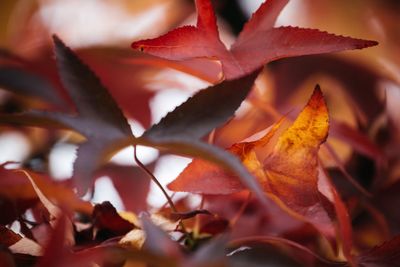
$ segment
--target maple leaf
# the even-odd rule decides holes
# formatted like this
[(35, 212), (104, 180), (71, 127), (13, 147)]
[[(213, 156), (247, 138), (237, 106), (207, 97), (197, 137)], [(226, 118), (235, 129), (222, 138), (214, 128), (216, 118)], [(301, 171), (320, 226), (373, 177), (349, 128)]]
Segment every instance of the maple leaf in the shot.
[(318, 151), (319, 147), (326, 139), (328, 135), (329, 123), (328, 110), (319, 87), (317, 87), (308, 103), (293, 123), (279, 138), (273, 149), (272, 153), (267, 157), (263, 163), (267, 178), (266, 187), (266, 191), (276, 197), (281, 201), (291, 210), (303, 215), (311, 220), (322, 221), (322, 225), (331, 221), (323, 206), (322, 200), (324, 196), (318, 192)]
[(49, 117), (53, 118), (75, 129), (86, 136), (88, 141), (78, 147), (77, 158), (74, 164), (74, 178), (77, 183), (79, 193), (85, 193), (90, 183), (93, 172), (98, 166), (102, 157), (104, 157), (104, 150), (116, 139), (126, 136), (132, 135), (129, 124), (121, 111), (107, 90), (96, 76), (88, 67), (81, 62), (71, 49), (64, 45), (58, 37), (54, 37), (56, 58), (59, 71), (63, 84), (76, 106), (79, 115), (77, 117), (67, 116), (60, 114), (49, 114)]
[[(171, 139), (180, 140), (189, 138), (194, 139), (198, 139), (206, 135), (213, 129), (231, 117), (246, 97), (252, 88), (254, 81), (257, 76), (258, 72), (240, 78), (235, 80), (223, 82), (219, 84), (200, 91), (165, 116), (158, 124), (154, 125), (142, 135), (147, 139), (161, 141), (164, 139), (171, 141)], [(214, 108), (205, 108), (206, 106)]]
[(138, 41), (132, 43), (132, 48), (153, 55), (172, 60), (184, 60), (198, 58), (207, 58), (220, 60), (225, 78), (230, 79), (249, 73), (274, 60), (287, 57), (335, 52), (352, 49), (360, 49), (376, 45), (377, 42), (335, 35), (313, 29), (306, 29), (288, 26), (275, 28), (273, 27), (277, 17), (288, 2), (287, 0), (272, 0), (264, 2), (247, 23), (233, 45), (228, 49), (220, 40), (214, 12), (210, 0), (195, 0), (198, 14), (197, 25), (178, 28), (158, 38)]
[(101, 163), (102, 159), (106, 157), (107, 149), (117, 139), (132, 135), (129, 124), (121, 111), (107, 90), (101, 83), (97, 77), (76, 55), (73, 51), (64, 44), (58, 37), (54, 36), (55, 51), (59, 73), (63, 84), (73, 101), (77, 109), (78, 115), (55, 112), (51, 112), (35, 110), (11, 117), (7, 115), (3, 116), (4, 121), (13, 121), (20, 124), (46, 127), (65, 128), (74, 129), (86, 137), (87, 141), (79, 146), (77, 154), (77, 158), (74, 163), (74, 179), (80, 194), (84, 194), (92, 183), (92, 174)]
[[(282, 121), (278, 122), (264, 137), (256, 141), (235, 144), (227, 150), (239, 157), (247, 168), (259, 181), (263, 185), (264, 191), (282, 207), (294, 216), (302, 218), (312, 223), (323, 232), (329, 235), (333, 235), (333, 228), (329, 214), (330, 210), (326, 212), (326, 207), (330, 207), (329, 200), (318, 190), (318, 148), (327, 138), (329, 125), (328, 112), (326, 105), (318, 85), (308, 103), (291, 126), (282, 132), (272, 146), (272, 139), (276, 137), (278, 131), (282, 131), (281, 127)], [(209, 162), (200, 159), (196, 159), (173, 181), (167, 187), (174, 191), (181, 191), (208, 194), (229, 194), (246, 189), (235, 175)]]

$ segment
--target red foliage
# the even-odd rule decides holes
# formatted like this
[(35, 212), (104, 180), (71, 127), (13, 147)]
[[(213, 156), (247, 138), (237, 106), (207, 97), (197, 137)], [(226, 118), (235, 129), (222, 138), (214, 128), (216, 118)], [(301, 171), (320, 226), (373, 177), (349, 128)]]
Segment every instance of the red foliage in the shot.
[[(46, 21), (39, 21), (52, 1), (38, 1), (37, 7), (20, 3), (15, 9), (23, 26), (13, 28), (8, 48), (0, 48), (0, 86), (10, 92), (0, 94), (0, 142), (6, 133), (17, 133), (25, 137), (32, 150), (21, 162), (2, 162), (0, 166), (0, 266), (199, 266), (348, 266), (373, 267), (400, 266), (399, 210), (399, 127), (397, 103), (400, 99), (400, 59), (389, 54), (399, 48), (395, 27), (397, 20), (387, 19), (383, 14), (393, 14), (386, 5), (365, 1), (377, 14), (368, 13), (374, 20), (353, 34), (367, 37), (362, 39), (333, 34), (315, 29), (292, 26), (276, 26), (279, 17), (289, 0), (266, 0), (253, 14), (230, 46), (226, 44), (227, 27), (218, 23), (211, 0), (195, 0), (197, 25), (174, 28), (177, 21), (170, 20), (168, 33), (152, 39), (139, 35), (129, 48), (126, 42), (119, 47), (103, 47), (75, 48), (65, 32), (52, 33)], [(151, 126), (151, 102), (157, 91), (149, 88), (167, 68), (183, 72), (210, 83)], [(171, 190), (189, 193), (176, 202), (154, 175), (161, 161), (142, 164), (138, 145), (159, 149), (161, 158), (166, 152), (190, 157), (194, 160), (166, 187)], [(49, 167), (51, 151), (57, 142), (69, 142), (78, 146), (72, 176), (62, 182), (54, 178)], [(334, 2), (324, 5), (303, 1), (304, 10), (299, 12), (305, 21), (320, 20), (325, 8), (338, 7), (346, 21), (353, 21), (352, 5)], [(118, 211), (109, 200), (97, 205), (93, 200), (99, 194), (96, 179), (108, 176), (122, 201), (125, 211)], [(162, 0), (149, 3), (117, 1), (106, 5), (120, 5), (118, 10), (141, 11), (153, 6), (162, 7)], [(151, 181), (155, 183), (167, 199), (163, 208), (151, 207), (148, 202)], [(132, 165), (124, 166), (109, 162), (110, 158), (124, 147), (133, 147)], [(178, 72), (170, 72), (171, 81), (160, 79), (164, 86), (190, 87), (179, 81)], [(366, 39), (378, 39), (382, 45), (364, 52), (324, 56), (318, 55), (377, 46), (378, 42)], [(134, 135), (130, 125), (139, 122), (146, 128), (142, 135)], [(231, 6), (234, 1), (215, 1), (216, 7)], [(190, 7), (182, 5), (177, 13), (189, 12)], [(200, 203), (193, 202), (193, 195), (200, 196)], [(24, 28), (33, 30), (27, 35)]]

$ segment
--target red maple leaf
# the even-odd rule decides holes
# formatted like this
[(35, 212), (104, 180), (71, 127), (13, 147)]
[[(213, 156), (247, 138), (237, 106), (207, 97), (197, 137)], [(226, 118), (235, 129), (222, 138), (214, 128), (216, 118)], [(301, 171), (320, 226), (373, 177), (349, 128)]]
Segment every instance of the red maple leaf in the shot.
[(215, 15), (210, 0), (195, 0), (198, 14), (197, 26), (185, 26), (175, 29), (164, 35), (154, 39), (143, 40), (132, 43), (132, 48), (160, 57), (172, 60), (188, 60), (196, 58), (203, 58), (216, 59), (221, 62), (223, 73), (226, 79), (232, 79), (249, 73), (274, 60), (289, 57), (335, 52), (352, 49), (360, 49), (377, 45), (377, 42), (336, 35), (314, 29), (309, 29), (287, 26), (274, 28), (274, 24), (278, 16), (287, 3), (287, 0), (272, 0), (264, 2), (245, 25), (234, 44), (228, 49), (220, 39)]

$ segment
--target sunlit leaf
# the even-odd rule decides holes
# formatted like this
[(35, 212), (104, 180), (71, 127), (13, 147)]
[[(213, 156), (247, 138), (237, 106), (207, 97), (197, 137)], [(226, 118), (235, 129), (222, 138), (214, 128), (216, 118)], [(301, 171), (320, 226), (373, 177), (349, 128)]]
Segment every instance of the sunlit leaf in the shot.
[(198, 12), (197, 26), (183, 26), (157, 38), (133, 42), (132, 48), (153, 55), (172, 60), (186, 60), (201, 57), (221, 60), (223, 72), (227, 79), (232, 79), (250, 73), (271, 61), (281, 58), (305, 55), (335, 52), (352, 49), (360, 49), (371, 46), (377, 45), (377, 42), (358, 39), (331, 34), (317, 30), (294, 27), (285, 27), (273, 28), (275, 20), (287, 2), (286, 0), (276, 0), (264, 2), (248, 22), (234, 44), (228, 50), (220, 40), (214, 12), (210, 0), (196, 0), (197, 14)]

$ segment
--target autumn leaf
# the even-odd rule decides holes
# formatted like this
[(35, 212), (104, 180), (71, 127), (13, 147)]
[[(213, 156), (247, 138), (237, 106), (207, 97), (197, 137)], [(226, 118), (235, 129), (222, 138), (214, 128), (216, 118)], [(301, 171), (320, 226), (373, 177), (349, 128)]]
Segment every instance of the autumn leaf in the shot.
[[(231, 81), (227, 81), (200, 91), (165, 116), (158, 124), (154, 125), (142, 135), (147, 139), (159, 141), (163, 139), (173, 139), (178, 140), (187, 138), (198, 139), (206, 135), (213, 129), (231, 117), (246, 97), (252, 88), (254, 82), (258, 72)], [(205, 108), (206, 106), (214, 108)]]
[(266, 189), (269, 194), (275, 196), (287, 206), (291, 210), (303, 215), (311, 220), (316, 217), (319, 220), (324, 217), (322, 226), (330, 221), (321, 201), (323, 197), (318, 190), (318, 151), (319, 147), (327, 138), (329, 126), (329, 120), (327, 107), (319, 87), (317, 87), (307, 105), (302, 111), (291, 126), (280, 136), (272, 152), (263, 162), (267, 177)]
[[(89, 6), (96, 16), (103, 11), (120, 15), (109, 36), (99, 35), (104, 30), (87, 32), (91, 45), (76, 37), (84, 28), (70, 32), (71, 20), (63, 20), (71, 3), (62, 3), (63, 16), (57, 16), (60, 6), (50, 1), (5, 1), (0, 10), (0, 23), (7, 32), (0, 31), (0, 89), (5, 89), (0, 94), (0, 162), (0, 188), (0, 266), (158, 266), (231, 267), (248, 266), (307, 266), (390, 267), (399, 265), (399, 188), (398, 118), (399, 82), (395, 74), (398, 68), (393, 51), (398, 51), (397, 34), (398, 7), (390, 1), (370, 1), (362, 7), (358, 4), (319, 4), (306, 0), (290, 11), (289, 0), (264, 0), (247, 22), (243, 1), (175, 0), (180, 9), (169, 9), (164, 0), (125, 1), (121, 4), (98, 3)], [(164, 93), (159, 90), (187, 89), (186, 77), (165, 68), (172, 68), (208, 82), (209, 86), (198, 91), (151, 126)], [(147, 202), (153, 195), (152, 181), (163, 184), (165, 168), (172, 173), (172, 165), (164, 162), (165, 154), (176, 154), (194, 159), (168, 187), (175, 193), (163, 192), (168, 201), (159, 210)], [(282, 21), (297, 21), (310, 27), (324, 17), (322, 5), (338, 18), (351, 14), (363, 24), (351, 25), (345, 19), (323, 27), (361, 36), (364, 40), (332, 34), (324, 31), (282, 25)], [(59, 142), (77, 145), (72, 177), (59, 181), (57, 171), (69, 165), (67, 161), (57, 164), (64, 146)], [(118, 192), (120, 199), (111, 198), (100, 204), (92, 203), (94, 196), (106, 197), (94, 182), (104, 176)], [(120, 149), (133, 146), (137, 167), (107, 162)], [(146, 158), (135, 146), (148, 146), (159, 150), (159, 157), (145, 166), (136, 158)], [(157, 38), (151, 36), (193, 18), (186, 16), (195, 9), (197, 17), (196, 25), (179, 27)], [(367, 39), (380, 41), (380, 48), (348, 54), (324, 56), (317, 55), (374, 46), (378, 43)], [(302, 110), (292, 104), (305, 103), (304, 93), (310, 85), (323, 84), (324, 97), (318, 85)], [(162, 29), (155, 25), (149, 32), (141, 30), (156, 15), (165, 19)], [(145, 127), (142, 136), (133, 136), (129, 118)], [(129, 35), (136, 40), (131, 46), (116, 41)], [(68, 38), (68, 46), (56, 36), (51, 39), (50, 30)], [(107, 30), (112, 17), (94, 25)], [(122, 202), (124, 211), (117, 211), (112, 203)], [(218, 23), (214, 6), (225, 23)], [(87, 6), (72, 11), (77, 16)], [(126, 33), (126, 25), (137, 25)], [(181, 190), (190, 194), (174, 194)], [(14, 139), (23, 141), (14, 146)], [(236, 41), (230, 29), (237, 34)]]
[(54, 36), (55, 52), (59, 71), (63, 85), (68, 92), (74, 103), (78, 113), (77, 115), (55, 112), (51, 112), (35, 110), (19, 115), (3, 115), (4, 121), (13, 121), (20, 124), (46, 127), (67, 128), (74, 129), (86, 137), (87, 141), (79, 146), (77, 154), (77, 158), (74, 164), (74, 179), (80, 194), (84, 194), (92, 184), (93, 173), (99, 166), (106, 153), (106, 149), (117, 139), (132, 135), (129, 124), (113, 99), (107, 90), (101, 83), (98, 77), (78, 58), (76, 54), (61, 41), (58, 37)]
[(273, 28), (276, 19), (288, 1), (284, 0), (274, 0), (264, 2), (247, 23), (234, 44), (228, 49), (220, 40), (214, 12), (210, 0), (195, 0), (198, 16), (196, 26), (186, 26), (175, 29), (164, 35), (154, 39), (143, 40), (132, 43), (132, 48), (153, 55), (172, 60), (187, 60), (201, 57), (220, 60), (225, 78), (232, 79), (251, 72), (274, 60), (287, 57), (335, 52), (352, 49), (360, 49), (376, 45), (378, 42), (340, 36), (313, 29), (306, 29), (288, 26)]
[[(54, 40), (57, 63), (63, 85), (75, 103), (78, 113), (78, 117), (55, 115), (56, 119), (65, 123), (87, 137), (88, 141), (80, 146), (77, 153), (77, 158), (74, 164), (74, 178), (78, 186), (78, 190), (81, 194), (86, 192), (87, 188), (91, 185), (92, 176), (94, 171), (99, 165), (105, 149), (114, 140), (132, 134), (128, 122), (108, 91), (101, 83), (98, 77), (84, 64), (80, 60), (73, 51), (63, 44), (55, 35)], [(94, 129), (102, 129), (98, 132)]]
[[(279, 129), (281, 122), (277, 124), (262, 138), (256, 141), (235, 144), (227, 150), (240, 157), (243, 163), (264, 187), (264, 192), (293, 215), (303, 218), (317, 226), (323, 232), (333, 234), (331, 219), (325, 208), (330, 202), (318, 189), (318, 148), (326, 140), (329, 126), (328, 117), (328, 111), (320, 89), (317, 87), (308, 103), (291, 126), (282, 133), (271, 149), (263, 149), (262, 153), (269, 153), (260, 155), (259, 149), (267, 145)], [(181, 191), (208, 194), (228, 194), (240, 191), (245, 189), (234, 174), (230, 173), (211, 163), (203, 160), (196, 159), (167, 187), (174, 191)]]

